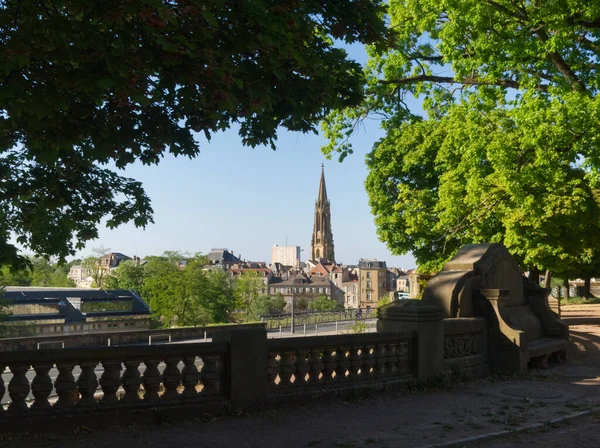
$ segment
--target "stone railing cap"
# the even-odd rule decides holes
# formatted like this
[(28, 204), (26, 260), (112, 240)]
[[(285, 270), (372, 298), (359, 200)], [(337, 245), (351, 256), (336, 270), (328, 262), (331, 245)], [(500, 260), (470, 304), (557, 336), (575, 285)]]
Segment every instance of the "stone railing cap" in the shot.
[(405, 319), (413, 321), (421, 321), (442, 320), (442, 311), (438, 306), (432, 305), (416, 299), (407, 300), (395, 301), (378, 309), (377, 316), (379, 320), (401, 320)]

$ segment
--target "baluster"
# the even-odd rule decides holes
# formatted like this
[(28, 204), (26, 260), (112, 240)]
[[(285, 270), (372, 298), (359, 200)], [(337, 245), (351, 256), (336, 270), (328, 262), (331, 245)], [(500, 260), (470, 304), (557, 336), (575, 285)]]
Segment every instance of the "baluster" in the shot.
[(361, 357), (362, 357), (363, 365), (361, 369), (362, 371), (361, 375), (363, 379), (371, 377), (376, 377), (377, 373), (375, 369), (376, 360), (375, 347), (372, 343), (364, 346), (364, 350)]
[(337, 366), (335, 369), (335, 383), (341, 383), (347, 381), (349, 377), (346, 377), (346, 371), (349, 370), (350, 360), (347, 354), (349, 350), (349, 347), (339, 347), (336, 351), (335, 357), (337, 362)]
[(200, 378), (203, 385), (202, 393), (203, 395), (214, 396), (221, 394), (221, 386), (222, 360), (220, 355), (202, 356), (203, 364), (200, 374)]
[(319, 380), (319, 376), (324, 368), (324, 365), (321, 360), (321, 355), (322, 349), (316, 348), (309, 353), (308, 359), (308, 363), (310, 367), (309, 373), (309, 377), (307, 381), (307, 385), (313, 385), (318, 384)]
[(4, 382), (2, 376), (6, 367), (6, 365), (2, 363), (0, 363), (0, 415), (3, 411), (4, 413), (4, 408), (2, 405), (2, 401), (4, 397), (5, 391), (5, 387)]
[(388, 376), (392, 376), (396, 375), (397, 371), (397, 366), (396, 366), (398, 358), (396, 349), (397, 347), (397, 343), (388, 343), (386, 352), (387, 362), (387, 367), (386, 369)]
[(140, 394), (140, 387), (142, 380), (139, 370), (140, 360), (124, 360), (125, 370), (122, 379), (122, 385), (125, 392), (122, 401), (128, 403), (135, 403), (141, 401)]
[[(276, 382), (277, 376), (280, 372), (279, 362), (277, 358), (278, 354), (276, 353), (268, 353), (267, 370), (267, 374), (268, 386), (272, 386), (277, 387), (278, 385)], [(204, 373), (204, 367), (203, 370)]]
[(308, 362), (308, 358), (310, 353), (308, 350), (299, 350), (296, 359), (296, 367), (295, 380), (294, 385), (300, 387), (305, 386), (307, 382), (306, 375), (310, 371), (311, 367)]
[(281, 352), (280, 367), (280, 387), (286, 387), (292, 385), (292, 377), (296, 371), (296, 356), (295, 352)]
[(98, 381), (95, 370), (98, 364), (98, 361), (84, 361), (80, 363), (81, 372), (78, 379), (77, 384), (81, 397), (77, 406), (91, 408), (98, 406), (98, 403), (95, 396), (98, 386)]
[(196, 389), (200, 376), (200, 374), (195, 364), (196, 360), (195, 356), (183, 357), (184, 368), (182, 370), (183, 381), (182, 381), (184, 388), (182, 395), (184, 399), (192, 399), (198, 397), (198, 392)]
[(399, 342), (397, 346), (396, 352), (397, 356), (396, 368), (398, 374), (410, 372), (410, 361), (409, 344), (406, 342)]
[(58, 399), (54, 406), (56, 408), (67, 408), (74, 407), (76, 403), (75, 397), (74, 397), (77, 386), (72, 372), (74, 367), (74, 362), (69, 362), (65, 363), (61, 362), (56, 364), (59, 373), (55, 381), (55, 389), (58, 396)]
[(151, 360), (147, 359), (149, 360), (144, 360), (145, 368), (143, 377), (144, 397), (144, 401), (151, 402), (159, 400), (159, 396), (158, 394), (160, 386), (161, 380), (161, 375), (158, 369), (159, 360)]
[(323, 353), (323, 357), (322, 359), (324, 366), (322, 372), (322, 380), (324, 384), (331, 384), (334, 380), (333, 374), (338, 366), (338, 362), (336, 354), (336, 349), (332, 348), (326, 348)]
[(386, 343), (380, 343), (376, 345), (374, 353), (376, 364), (374, 368), (374, 372), (376, 377), (385, 377), (386, 373), (386, 366), (387, 362), (386, 351)]
[(34, 397), (34, 401), (31, 407), (33, 409), (39, 410), (52, 408), (48, 400), (48, 399), (53, 389), (53, 385), (50, 377), (49, 372), (53, 365), (50, 363), (45, 363), (43, 364), (35, 364), (34, 367), (36, 374), (31, 384), (31, 390)]
[(176, 389), (180, 386), (181, 380), (181, 372), (179, 371), (178, 364), (180, 360), (179, 358), (167, 358), (165, 361), (166, 366), (163, 372), (163, 384), (165, 388), (165, 391), (162, 398), (167, 401), (173, 401), (177, 400), (181, 398), (179, 393)]
[(359, 375), (359, 370), (361, 370), (362, 364), (362, 352), (364, 349), (364, 347), (358, 346), (352, 346), (349, 351), (349, 360), (350, 362), (348, 379), (351, 381), (357, 381), (362, 378), (360, 373)]
[(8, 385), (8, 389), (11, 400), (9, 407), (9, 411), (23, 412), (28, 410), (26, 399), (30, 391), (30, 385), (26, 375), (30, 367), (30, 364), (16, 364), (9, 366), (13, 376)]
[(109, 406), (118, 404), (119, 400), (117, 396), (117, 392), (121, 383), (120, 370), (121, 372), (121, 361), (115, 360), (103, 360), (102, 364), (104, 371), (99, 382), (104, 395), (100, 404)]

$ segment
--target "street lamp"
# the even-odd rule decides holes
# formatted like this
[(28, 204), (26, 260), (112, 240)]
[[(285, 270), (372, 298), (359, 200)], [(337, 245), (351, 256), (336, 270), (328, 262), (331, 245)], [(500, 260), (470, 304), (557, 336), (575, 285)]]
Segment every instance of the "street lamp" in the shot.
[(295, 278), (295, 274), (292, 279), (292, 289), (291, 310), (291, 333), (295, 333), (295, 298), (294, 294)]

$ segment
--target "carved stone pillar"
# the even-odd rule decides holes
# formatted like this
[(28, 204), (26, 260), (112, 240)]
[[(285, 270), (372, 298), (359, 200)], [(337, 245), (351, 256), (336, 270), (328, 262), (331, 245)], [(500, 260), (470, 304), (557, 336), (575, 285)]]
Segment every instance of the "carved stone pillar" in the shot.
[(57, 368), (59, 372), (55, 382), (55, 387), (58, 399), (54, 406), (57, 408), (67, 408), (74, 407), (76, 403), (74, 392), (77, 388), (76, 382), (72, 373), (75, 364), (71, 362), (66, 363), (57, 363)]
[(162, 398), (167, 401), (175, 401), (180, 399), (181, 397), (177, 390), (180, 385), (181, 381), (181, 372), (179, 371), (178, 364), (180, 360), (179, 358), (169, 358), (165, 360), (166, 367), (163, 372), (163, 382), (165, 389), (164, 394)]
[(121, 369), (121, 361), (115, 360), (106, 360), (101, 362), (104, 370), (99, 382), (104, 395), (101, 401), (101, 404), (109, 406), (113, 406), (118, 404), (119, 400), (117, 396), (117, 392), (121, 383), (120, 373)]
[[(442, 310), (438, 306), (425, 303), (420, 300), (399, 300), (379, 308), (377, 312), (378, 316), (377, 328), (378, 332), (412, 332), (416, 332), (415, 357), (414, 361), (416, 365), (416, 375), (419, 382), (423, 382), (442, 374), (444, 370), (443, 348), (444, 344), (444, 328), (442, 318)], [(394, 354), (388, 360), (393, 362), (395, 372), (399, 371), (396, 364), (398, 359), (397, 344), (393, 348)]]
[(151, 360), (147, 359), (149, 360), (144, 360), (145, 368), (143, 377), (144, 397), (144, 401), (150, 402), (159, 400), (158, 392), (160, 387), (161, 379), (161, 375), (158, 369), (159, 360)]
[(81, 397), (77, 406), (89, 408), (97, 407), (98, 403), (94, 396), (97, 390), (98, 382), (95, 369), (98, 364), (96, 361), (84, 361), (79, 364), (81, 371), (77, 383)]
[(209, 396), (220, 395), (222, 390), (222, 383), (221, 379), (222, 369), (222, 360), (221, 356), (215, 355), (205, 356), (202, 359), (204, 364), (201, 371), (200, 378), (203, 385), (202, 394), (205, 394)]
[(15, 364), (9, 366), (13, 376), (8, 385), (8, 390), (11, 401), (9, 408), (10, 411), (20, 412), (24, 412), (28, 410), (26, 399), (30, 391), (30, 386), (29, 381), (26, 376), (30, 366), (29, 364)]
[(141, 399), (139, 395), (140, 389), (140, 384), (143, 382), (139, 370), (140, 360), (124, 360), (125, 370), (122, 379), (122, 383), (125, 394), (123, 398), (123, 402), (132, 403), (139, 402)]
[(31, 407), (33, 409), (40, 410), (52, 408), (48, 400), (48, 399), (53, 389), (53, 385), (50, 377), (49, 372), (53, 365), (50, 363), (46, 363), (42, 364), (35, 364), (34, 367), (36, 375), (31, 384), (31, 390), (35, 399)]
[(193, 399), (198, 396), (198, 392), (196, 389), (200, 378), (200, 374), (195, 364), (196, 360), (195, 356), (183, 357), (184, 368), (182, 370), (182, 375), (183, 379), (182, 381), (184, 388), (182, 395), (184, 399)]

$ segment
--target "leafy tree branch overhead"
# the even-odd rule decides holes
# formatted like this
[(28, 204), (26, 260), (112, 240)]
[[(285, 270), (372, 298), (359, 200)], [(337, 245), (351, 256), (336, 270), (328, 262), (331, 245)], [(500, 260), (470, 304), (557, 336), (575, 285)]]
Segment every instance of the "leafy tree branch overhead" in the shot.
[(317, 1), (241, 0), (233, 2), (218, 0), (117, 0), (109, 2), (84, 0), (6, 0), (0, 4), (0, 262), (16, 263), (24, 260), (8, 241), (13, 233), (20, 244), (42, 255), (64, 257), (97, 235), (97, 226), (104, 216), (110, 228), (131, 220), (140, 227), (152, 221), (150, 202), (139, 182), (115, 174), (105, 166), (111, 162), (121, 169), (136, 161), (157, 164), (165, 153), (195, 158), (200, 153), (194, 133), (200, 133), (209, 139), (213, 133), (238, 123), (244, 145), (268, 144), (275, 148), (277, 127), (310, 133), (329, 110), (361, 104), (363, 76), (360, 66), (332, 43), (334, 39), (372, 44), (384, 41), (383, 3), (378, 0), (333, 0)]
[[(390, 0), (387, 17), (391, 35), (389, 48), (371, 47), (365, 74), (365, 101), (359, 106), (338, 108), (328, 116), (323, 125), (329, 141), (323, 152), (343, 158), (352, 152), (352, 134), (364, 118), (378, 116), (386, 133), (366, 158), (370, 172), (366, 185), (380, 238), (398, 255), (411, 250), (425, 270), (437, 270), (463, 243), (502, 242), (529, 268), (551, 269), (559, 272), (588, 270), (599, 265), (595, 249), (600, 233), (599, 177), (600, 161), (600, 131), (599, 66), (600, 6), (597, 2), (567, 1), (463, 0)], [(410, 96), (421, 102), (423, 113), (410, 108), (406, 100)]]

